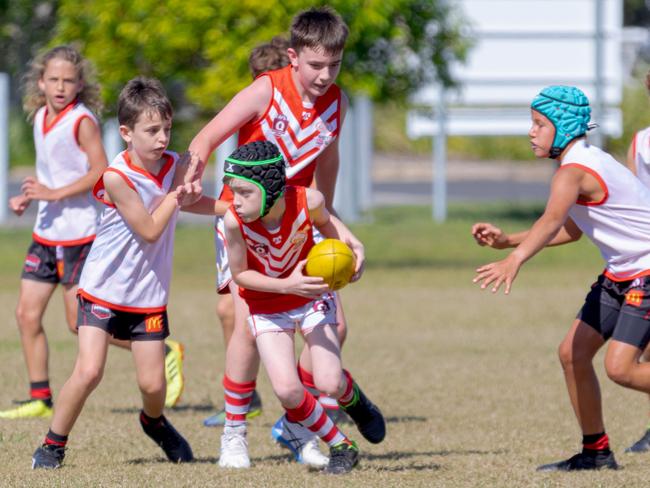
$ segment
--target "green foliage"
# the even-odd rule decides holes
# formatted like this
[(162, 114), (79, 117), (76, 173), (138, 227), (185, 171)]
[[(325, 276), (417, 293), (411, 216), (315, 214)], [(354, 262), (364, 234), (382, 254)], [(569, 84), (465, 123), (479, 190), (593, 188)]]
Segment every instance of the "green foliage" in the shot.
[[(236, 93), (250, 82), (247, 60), (252, 48), (278, 34), (287, 32), (293, 15), (315, 4), (304, 0), (288, 0), (281, 2), (250, 0), (235, 2), (224, 0), (165, 1), (149, 0), (62, 0), (58, 12), (57, 35), (54, 42), (80, 42), (85, 55), (97, 64), (107, 104), (111, 108), (123, 84), (137, 74), (157, 77), (165, 83), (176, 106), (183, 106), (188, 101), (210, 113), (222, 106)], [(429, 0), (337, 0), (328, 3), (340, 12), (351, 29), (340, 81), (343, 87), (351, 91), (364, 90), (376, 98), (403, 98), (426, 79), (432, 61), (438, 78), (451, 84), (448, 68), (449, 60), (463, 57), (466, 46), (460, 35), (461, 22), (450, 10), (446, 2)], [(183, 88), (188, 99), (183, 100)]]
[(627, 153), (627, 149), (635, 133), (642, 128), (650, 126), (650, 103), (648, 93), (642, 81), (648, 70), (646, 66), (638, 70), (638, 74), (634, 85), (629, 86), (625, 89), (621, 108), (623, 112), (623, 133), (620, 138), (608, 140), (608, 149), (622, 161), (624, 161)]

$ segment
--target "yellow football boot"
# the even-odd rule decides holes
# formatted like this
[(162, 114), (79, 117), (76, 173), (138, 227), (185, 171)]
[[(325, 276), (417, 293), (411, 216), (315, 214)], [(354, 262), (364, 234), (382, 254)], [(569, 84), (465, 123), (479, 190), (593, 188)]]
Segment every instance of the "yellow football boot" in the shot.
[(48, 406), (43, 400), (37, 399), (33, 399), (21, 402), (20, 405), (14, 408), (2, 411), (0, 411), (0, 418), (10, 419), (31, 418), (47, 418), (52, 416), (53, 411), (52, 407)]
[(180, 399), (184, 388), (183, 366), (184, 352), (184, 346), (180, 343), (174, 340), (166, 339), (165, 343), (167, 351), (165, 359), (165, 373), (167, 385), (166, 392), (165, 407), (170, 408), (176, 405)]

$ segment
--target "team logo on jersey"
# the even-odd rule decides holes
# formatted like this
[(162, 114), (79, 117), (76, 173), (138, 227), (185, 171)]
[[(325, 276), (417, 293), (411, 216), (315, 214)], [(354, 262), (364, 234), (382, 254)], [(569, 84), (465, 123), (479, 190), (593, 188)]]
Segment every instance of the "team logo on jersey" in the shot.
[(328, 135), (318, 135), (315, 141), (315, 144), (319, 147), (326, 147), (331, 141), (332, 140), (332, 136)]
[(282, 241), (282, 237), (280, 236), (275, 236), (277, 237), (273, 237), (272, 240), (273, 244), (277, 245), (281, 243)]
[(91, 314), (100, 320), (105, 320), (111, 318), (113, 312), (109, 308), (96, 304), (91, 304)]
[(269, 251), (268, 246), (264, 245), (266, 244), (256, 243), (253, 247), (254, 252), (260, 256), (262, 257), (266, 257), (268, 255)]
[(301, 246), (306, 240), (307, 238), (306, 233), (303, 231), (299, 231), (292, 237), (291, 242), (291, 244), (295, 247)]
[(314, 301), (313, 310), (318, 312), (327, 313), (331, 309), (331, 305), (332, 295), (328, 294), (322, 299), (316, 300)]
[(161, 332), (163, 329), (163, 318), (162, 314), (153, 314), (155, 315), (150, 315), (145, 318), (145, 333), (152, 333)]
[(24, 270), (27, 272), (33, 272), (37, 270), (39, 268), (41, 261), (40, 257), (34, 254), (28, 254), (26, 257), (24, 265)]
[(625, 294), (625, 300), (626, 304), (636, 307), (640, 307), (642, 303), (643, 295), (643, 291), (639, 290), (632, 290)]
[(282, 114), (278, 114), (273, 120), (272, 125), (272, 129), (277, 135), (281, 134), (285, 132), (288, 126), (288, 120), (286, 116)]
[(304, 121), (308, 120), (311, 116), (311, 113), (309, 112), (303, 112), (302, 115), (302, 120)]

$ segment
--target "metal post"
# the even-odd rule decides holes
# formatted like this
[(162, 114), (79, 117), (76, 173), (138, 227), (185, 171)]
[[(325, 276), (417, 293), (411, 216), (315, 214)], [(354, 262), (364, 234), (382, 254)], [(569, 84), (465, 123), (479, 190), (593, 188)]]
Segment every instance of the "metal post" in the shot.
[(8, 179), (9, 159), (9, 118), (10, 104), (9, 85), (10, 79), (8, 73), (0, 73), (0, 223), (6, 222), (8, 217), (8, 187), (9, 183)]
[(366, 211), (372, 208), (373, 204), (372, 197), (372, 171), (373, 149), (373, 134), (372, 103), (368, 96), (364, 94), (360, 94), (354, 98), (355, 114), (355, 128), (357, 148), (357, 155), (355, 167), (357, 168), (357, 176), (356, 180), (358, 184), (357, 188), (358, 202), (361, 211)]
[(604, 0), (595, 0), (595, 11), (594, 20), (595, 24), (594, 35), (595, 42), (594, 49), (595, 100), (593, 106), (594, 112), (592, 120), (600, 124), (601, 128), (590, 135), (591, 142), (596, 146), (601, 147), (604, 141), (603, 140), (605, 111), (604, 96), (604, 51), (605, 47), (604, 36)]
[(110, 118), (104, 123), (102, 136), (103, 138), (103, 144), (109, 163), (113, 161), (113, 159), (125, 148), (124, 142), (120, 136), (119, 131), (119, 123), (117, 118)]
[(433, 157), (433, 182), (432, 186), (433, 198), (433, 206), (432, 211), (435, 222), (445, 222), (447, 215), (447, 189), (446, 184), (447, 130), (447, 126), (446, 89), (441, 85), (438, 90), (439, 98), (438, 106), (436, 110), (437, 130), (437, 134), (434, 138)]
[(334, 207), (341, 219), (347, 222), (354, 222), (358, 220), (358, 211), (357, 190), (356, 172), (355, 167), (357, 154), (355, 150), (357, 139), (355, 132), (355, 125), (356, 115), (354, 106), (350, 105), (347, 112), (345, 122), (341, 128), (339, 146), (339, 154), (340, 162), (334, 198)]
[(215, 152), (216, 159), (215, 164), (215, 197), (219, 197), (223, 186), (222, 182), (224, 174), (224, 160), (234, 152), (237, 147), (238, 137), (237, 132), (227, 139), (219, 146), (217, 148)]

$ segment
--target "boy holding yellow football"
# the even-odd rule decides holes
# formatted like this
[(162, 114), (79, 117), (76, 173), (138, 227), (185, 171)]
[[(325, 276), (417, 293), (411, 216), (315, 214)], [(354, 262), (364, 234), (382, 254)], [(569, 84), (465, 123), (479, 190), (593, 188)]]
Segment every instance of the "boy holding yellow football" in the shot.
[[(239, 285), (239, 293), (250, 309), (248, 323), (275, 393), (285, 410), (288, 421), (299, 423), (317, 435), (330, 446), (330, 460), (324, 471), (333, 474), (348, 473), (358, 462), (358, 446), (346, 437), (329, 418), (322, 407), (302, 384), (295, 366), (294, 331), (299, 327), (312, 356), (316, 388), (333, 397), (355, 422), (361, 433), (369, 442), (377, 443), (384, 439), (385, 423), (380, 410), (368, 400), (341, 364), (339, 340), (336, 331), (336, 305), (329, 287), (321, 277), (305, 276), (303, 271), (308, 253), (314, 245), (312, 230), (313, 225), (326, 237), (334, 238), (352, 235), (343, 223), (328, 212), (323, 195), (315, 189), (285, 185), (285, 162), (277, 147), (269, 141), (257, 141), (240, 146), (225, 162), (224, 181), (233, 190), (233, 203), (223, 218), (233, 280)], [(363, 253), (356, 238), (349, 242), (357, 259), (352, 282), (359, 278), (363, 268)], [(228, 430), (246, 430), (244, 414), (239, 424), (226, 424), (223, 435), (228, 435)], [(238, 433), (238, 438), (245, 438), (245, 432)]]

